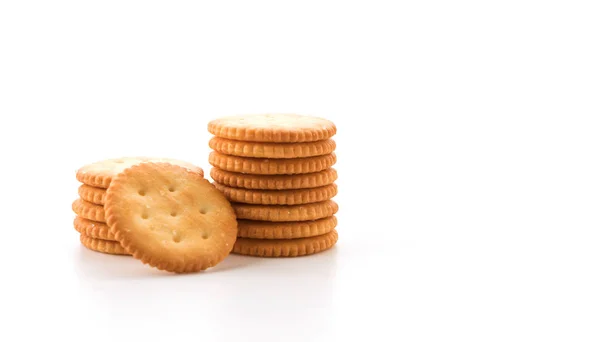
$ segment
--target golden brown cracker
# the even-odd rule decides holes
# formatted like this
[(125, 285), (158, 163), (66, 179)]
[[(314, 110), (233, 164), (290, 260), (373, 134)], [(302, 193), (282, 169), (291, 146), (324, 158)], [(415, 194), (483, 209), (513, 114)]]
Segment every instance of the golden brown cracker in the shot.
[(331, 184), (337, 179), (337, 173), (335, 169), (329, 168), (322, 171), (312, 173), (292, 175), (255, 175), (231, 172), (213, 167), (210, 173), (212, 179), (221, 184), (231, 187), (251, 189), (278, 190), (310, 188), (314, 188)]
[(74, 220), (74, 228), (80, 233), (87, 236), (98, 239), (106, 240), (115, 241), (114, 234), (111, 233), (109, 227), (104, 223), (90, 220), (77, 216)]
[(87, 248), (91, 250), (108, 254), (121, 255), (129, 255), (121, 245), (116, 241), (111, 241), (93, 238), (84, 234), (80, 234), (80, 240), (83, 245)]
[(309, 221), (287, 222), (272, 222), (264, 221), (238, 220), (238, 237), (257, 239), (294, 239), (322, 235), (327, 233), (334, 229), (337, 224), (337, 220), (335, 216), (331, 216), (325, 218)]
[(213, 137), (209, 142), (209, 147), (218, 152), (224, 154), (244, 157), (261, 158), (296, 158), (309, 157), (329, 154), (334, 152), (336, 145), (334, 140), (330, 139), (318, 141), (301, 143), (271, 143), (233, 140), (217, 137)]
[(128, 167), (141, 163), (148, 162), (159, 162), (168, 163), (181, 166), (198, 173), (202, 176), (204, 175), (203, 170), (199, 167), (187, 162), (179, 160), (167, 158), (130, 157), (123, 157), (125, 158), (110, 159), (97, 162), (83, 166), (77, 171), (76, 178), (81, 182), (88, 185), (101, 188), (108, 188), (112, 179), (118, 174)]
[(214, 166), (227, 171), (251, 174), (273, 175), (278, 174), (294, 174), (311, 173), (320, 171), (329, 168), (334, 165), (336, 161), (336, 157), (335, 153), (319, 156), (305, 158), (285, 159), (274, 159), (254, 158), (231, 156), (212, 151), (209, 156), (209, 163)]
[(81, 198), (86, 201), (96, 204), (100, 205), (104, 205), (105, 198), (106, 194), (106, 189), (95, 187), (90, 186), (83, 183), (78, 189), (78, 193)]
[(243, 219), (278, 222), (314, 220), (334, 215), (338, 211), (338, 207), (337, 203), (331, 200), (321, 202), (296, 205), (263, 205), (239, 203), (231, 203), (238, 219)]
[(267, 257), (293, 257), (314, 254), (331, 248), (338, 241), (338, 234), (336, 230), (332, 230), (327, 234), (305, 238), (293, 239), (275, 239), (271, 240), (242, 238), (237, 239), (232, 253), (252, 256)]
[(218, 190), (198, 173), (190, 171), (182, 167), (164, 163), (144, 163), (127, 168), (113, 180), (107, 192), (106, 209), (108, 225), (115, 237), (127, 251), (142, 262), (163, 270), (180, 273), (198, 271), (214, 266), (224, 259), (232, 250), (237, 234), (237, 224), (234, 212), (229, 202)]
[(215, 182), (214, 184), (225, 196), (230, 201), (235, 202), (255, 204), (276, 205), (291, 205), (321, 202), (333, 198), (337, 193), (337, 186), (332, 184), (316, 188), (281, 190), (260, 190), (236, 188), (229, 187)]
[(208, 131), (218, 137), (229, 139), (247, 141), (292, 143), (303, 142), (316, 141), (328, 139), (336, 134), (336, 127), (334, 123), (328, 120), (321, 118), (309, 116), (293, 114), (256, 114), (252, 115), (244, 115), (224, 117), (210, 121), (208, 125)]
[(76, 199), (72, 204), (72, 209), (78, 216), (94, 221), (102, 222), (106, 222), (105, 217), (104, 206), (99, 205), (86, 201), (82, 199)]

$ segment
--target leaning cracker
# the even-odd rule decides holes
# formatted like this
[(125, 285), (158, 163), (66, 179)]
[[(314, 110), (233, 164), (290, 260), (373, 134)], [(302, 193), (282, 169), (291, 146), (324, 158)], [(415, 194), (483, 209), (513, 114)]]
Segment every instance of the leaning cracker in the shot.
[(262, 205), (239, 203), (231, 203), (238, 219), (242, 219), (279, 222), (288, 221), (301, 221), (314, 220), (334, 215), (338, 210), (338, 206), (336, 202), (330, 200), (322, 202), (289, 206), (281, 205)]
[(80, 240), (83, 245), (89, 249), (95, 251), (109, 254), (122, 255), (130, 255), (125, 250), (118, 242), (114, 241), (110, 241), (99, 239), (93, 238), (87, 235), (81, 234), (80, 236)]
[(143, 262), (159, 269), (178, 273), (198, 271), (214, 266), (224, 259), (232, 250), (237, 234), (237, 224), (234, 212), (229, 202), (217, 189), (199, 174), (178, 166), (164, 163), (143, 163), (127, 169), (113, 180), (107, 192), (106, 205), (107, 221), (111, 231), (127, 252)]
[(126, 158), (111, 159), (105, 160), (90, 164), (84, 166), (77, 171), (76, 178), (83, 183), (91, 186), (103, 188), (108, 188), (113, 178), (127, 168), (140, 163), (149, 162), (162, 162), (182, 166), (192, 171), (200, 173), (203, 177), (203, 170), (199, 167), (184, 161), (167, 158), (130, 157), (124, 157)]
[(106, 189), (95, 187), (90, 186), (83, 183), (78, 189), (78, 193), (80, 197), (84, 200), (95, 204), (104, 205), (105, 198), (106, 194)]
[(284, 190), (257, 190), (234, 188), (223, 185), (215, 182), (214, 184), (225, 196), (230, 201), (235, 202), (255, 204), (276, 205), (292, 205), (310, 203), (320, 202), (333, 198), (337, 193), (337, 186), (332, 184), (316, 188)]
[(211, 121), (208, 125), (208, 131), (218, 137), (229, 139), (246, 141), (275, 142), (291, 143), (315, 141), (328, 139), (336, 134), (336, 127), (334, 123), (328, 120), (321, 118), (292, 114), (256, 114), (254, 115), (245, 115), (225, 117)]
[(105, 240), (115, 241), (114, 234), (111, 233), (109, 227), (105, 223), (101, 222), (93, 221), (77, 216), (74, 220), (74, 228), (80, 233), (88, 236), (92, 238), (100, 239)]
[(101, 222), (105, 222), (105, 216), (104, 207), (81, 199), (76, 199), (72, 204), (72, 210), (79, 216), (91, 220)]
[(337, 220), (335, 216), (331, 216), (326, 218), (310, 221), (286, 222), (253, 221), (251, 220), (238, 220), (238, 237), (257, 239), (294, 239), (322, 235), (328, 233), (334, 229), (337, 224)]
[(209, 142), (209, 147), (218, 152), (224, 154), (244, 157), (261, 158), (297, 158), (324, 155), (334, 152), (336, 145), (334, 141), (330, 139), (318, 141), (301, 143), (274, 143), (256, 142), (233, 140), (217, 137), (213, 137)]
[(269, 240), (241, 238), (237, 239), (232, 253), (254, 256), (265, 257), (293, 257), (314, 254), (331, 248), (338, 241), (338, 234), (335, 229), (330, 232), (323, 235), (297, 239)]
[(209, 156), (209, 163), (214, 166), (227, 171), (254, 174), (270, 175), (279, 174), (297, 174), (317, 172), (329, 168), (334, 165), (336, 161), (336, 157), (335, 153), (319, 156), (305, 158), (285, 159), (271, 159), (240, 157), (227, 155), (216, 152), (211, 152)]
[(335, 169), (329, 168), (322, 171), (312, 173), (292, 175), (255, 175), (238, 173), (226, 171), (218, 168), (211, 168), (210, 175), (212, 179), (221, 184), (233, 187), (251, 189), (277, 190), (310, 188), (314, 188), (331, 184), (337, 179), (337, 173)]

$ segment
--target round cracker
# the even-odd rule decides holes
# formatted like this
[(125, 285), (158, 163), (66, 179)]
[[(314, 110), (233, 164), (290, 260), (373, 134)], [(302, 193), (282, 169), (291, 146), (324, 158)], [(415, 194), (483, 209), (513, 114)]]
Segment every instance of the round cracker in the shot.
[(335, 169), (331, 168), (321, 171), (312, 173), (292, 175), (255, 175), (231, 172), (213, 167), (210, 173), (212, 179), (218, 183), (232, 187), (251, 189), (278, 190), (295, 189), (310, 188), (314, 188), (331, 184), (337, 179), (337, 173)]
[(91, 250), (108, 254), (119, 255), (130, 255), (125, 250), (118, 242), (114, 241), (110, 241), (99, 239), (93, 238), (84, 234), (80, 234), (80, 239), (81, 243), (87, 248)]
[(229, 139), (247, 141), (292, 143), (301, 142), (317, 141), (328, 139), (336, 134), (336, 127), (334, 123), (326, 119), (310, 116), (294, 114), (255, 114), (253, 115), (245, 115), (225, 117), (210, 121), (208, 125), (208, 131), (218, 137)]
[(72, 209), (78, 216), (94, 221), (102, 222), (106, 222), (105, 217), (105, 213), (104, 206), (95, 204), (81, 199), (76, 199), (72, 204)]
[(93, 238), (112, 241), (116, 241), (113, 234), (111, 233), (109, 227), (105, 223), (89, 220), (82, 217), (77, 216), (74, 220), (74, 228), (80, 233), (88, 236)]
[(143, 262), (159, 269), (179, 273), (198, 271), (214, 266), (223, 260), (230, 252), (233, 247), (237, 233), (237, 224), (234, 212), (229, 202), (217, 189), (199, 174), (178, 166), (164, 163), (141, 163), (125, 170), (114, 179), (107, 191), (106, 204), (107, 221), (111, 231), (127, 252)]
[(314, 254), (331, 248), (338, 241), (338, 234), (335, 229), (330, 232), (323, 235), (297, 239), (269, 240), (241, 238), (237, 239), (232, 253), (254, 256), (265, 257), (293, 257)]
[(224, 154), (244, 157), (261, 158), (297, 158), (324, 155), (334, 152), (336, 145), (334, 140), (330, 139), (312, 142), (300, 143), (276, 143), (254, 142), (233, 140), (217, 137), (213, 137), (209, 142), (209, 147), (218, 152)]
[(311, 173), (316, 172), (332, 167), (336, 161), (336, 157), (335, 153), (319, 156), (305, 158), (285, 159), (274, 159), (254, 158), (231, 156), (212, 151), (209, 156), (209, 163), (214, 166), (227, 171), (251, 174), (272, 175), (278, 175)]
[(293, 205), (320, 202), (333, 198), (337, 193), (337, 186), (332, 184), (316, 188), (284, 190), (258, 190), (235, 188), (229, 187), (215, 182), (214, 184), (225, 196), (229, 200), (235, 202), (255, 204), (278, 205)]
[(83, 166), (77, 171), (76, 178), (81, 182), (88, 185), (101, 188), (108, 188), (113, 178), (127, 168), (145, 162), (168, 163), (181, 166), (190, 170), (198, 173), (202, 176), (204, 175), (203, 170), (199, 167), (187, 162), (179, 160), (167, 158), (130, 157), (123, 157), (125, 158), (110, 159), (97, 162)]
[(294, 239), (322, 235), (327, 233), (334, 229), (337, 224), (337, 220), (335, 216), (331, 216), (326, 218), (310, 221), (286, 222), (253, 221), (251, 220), (238, 220), (238, 237), (257, 239)]
[(242, 219), (277, 222), (302, 221), (314, 220), (334, 215), (338, 211), (338, 207), (337, 203), (331, 200), (321, 202), (296, 205), (263, 205), (239, 203), (231, 203), (238, 219)]

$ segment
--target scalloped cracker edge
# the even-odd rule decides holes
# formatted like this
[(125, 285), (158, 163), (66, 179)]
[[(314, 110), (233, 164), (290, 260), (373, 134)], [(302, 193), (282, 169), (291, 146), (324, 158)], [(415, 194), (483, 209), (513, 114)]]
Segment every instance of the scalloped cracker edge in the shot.
[(308, 255), (318, 253), (328, 249), (334, 246), (338, 239), (338, 234), (335, 229), (330, 232), (323, 235), (297, 239), (269, 240), (239, 238), (236, 242), (232, 253), (262, 257), (294, 257)]

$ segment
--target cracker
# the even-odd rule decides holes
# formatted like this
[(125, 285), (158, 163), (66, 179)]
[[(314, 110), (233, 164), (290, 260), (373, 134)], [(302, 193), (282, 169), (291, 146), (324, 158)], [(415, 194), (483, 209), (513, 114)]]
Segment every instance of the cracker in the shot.
[(251, 174), (273, 175), (278, 174), (300, 174), (317, 172), (329, 168), (334, 165), (336, 161), (336, 157), (335, 153), (319, 156), (305, 158), (285, 159), (274, 159), (254, 158), (231, 156), (212, 151), (209, 156), (209, 163), (214, 166), (227, 171)]
[(242, 219), (277, 222), (300, 221), (314, 220), (334, 215), (338, 210), (338, 206), (336, 202), (330, 200), (321, 202), (288, 206), (282, 205), (262, 205), (239, 203), (231, 203), (238, 219)]
[(258, 239), (294, 239), (322, 235), (328, 233), (334, 229), (337, 224), (337, 220), (335, 216), (331, 216), (326, 218), (310, 221), (286, 222), (253, 221), (251, 220), (238, 220), (238, 237)]
[(275, 205), (292, 205), (310, 203), (320, 202), (333, 198), (337, 193), (337, 186), (332, 184), (316, 188), (281, 190), (258, 190), (235, 188), (229, 187), (215, 182), (214, 184), (225, 196), (229, 200), (235, 202), (255, 204)]
[(215, 181), (221, 184), (232, 187), (251, 189), (278, 190), (309, 188), (313, 188), (331, 184), (337, 179), (337, 173), (335, 169), (331, 168), (321, 171), (313, 173), (290, 175), (255, 175), (238, 173), (226, 171), (218, 168), (211, 168), (210, 176)]
[(110, 254), (119, 255), (130, 255), (125, 250), (118, 242), (114, 241), (110, 241), (99, 239), (93, 238), (84, 234), (80, 234), (80, 239), (81, 243), (87, 248), (94, 251)]
[(78, 189), (78, 193), (80, 197), (84, 200), (95, 204), (104, 205), (105, 198), (106, 194), (106, 189), (95, 187), (90, 186), (83, 183)]
[(266, 142), (277, 142), (290, 143), (316, 141), (328, 139), (336, 134), (336, 127), (334, 123), (328, 120), (322, 118), (292, 114), (256, 114), (254, 115), (245, 115), (225, 117), (210, 121), (208, 125), (208, 131), (218, 137), (236, 140)]
[(101, 222), (106, 222), (105, 217), (104, 206), (99, 205), (86, 201), (82, 199), (76, 199), (72, 204), (72, 210), (79, 216), (91, 220)]
[(267, 257), (293, 257), (314, 254), (331, 248), (338, 241), (338, 234), (335, 229), (330, 232), (323, 235), (297, 239), (279, 239), (269, 240), (241, 238), (237, 239), (232, 253), (252, 256)]
[(126, 158), (111, 159), (105, 160), (90, 164), (84, 166), (77, 171), (76, 178), (81, 182), (88, 185), (101, 188), (108, 188), (113, 178), (118, 174), (130, 166), (146, 162), (162, 162), (182, 166), (192, 171), (200, 173), (203, 177), (203, 170), (199, 167), (184, 161), (167, 158), (130, 157), (124, 157)]
[(224, 154), (244, 157), (261, 158), (295, 158), (316, 156), (329, 154), (334, 152), (336, 145), (334, 141), (330, 139), (312, 142), (300, 143), (276, 143), (254, 142), (243, 141), (226, 139), (218, 137), (213, 137), (209, 142), (209, 147), (218, 152)]
[(77, 216), (74, 220), (74, 228), (80, 233), (88, 236), (92, 238), (100, 239), (105, 240), (115, 241), (114, 234), (111, 233), (109, 227), (105, 223), (101, 222), (93, 221)]
[(199, 174), (178, 166), (164, 163), (143, 163), (127, 169), (113, 180), (107, 192), (106, 205), (107, 221), (111, 231), (127, 252), (143, 262), (159, 269), (179, 273), (198, 271), (214, 266), (224, 259), (232, 250), (237, 234), (237, 224), (234, 212), (229, 202), (217, 189)]

